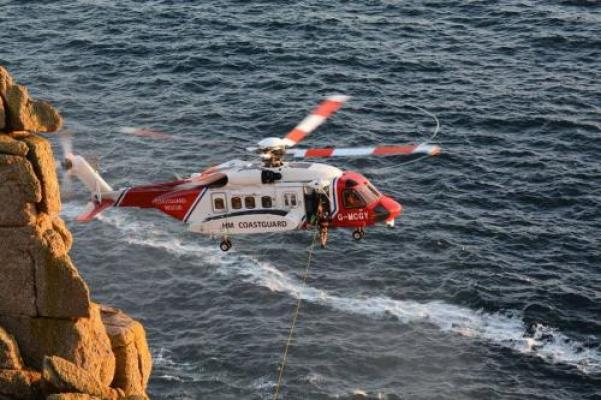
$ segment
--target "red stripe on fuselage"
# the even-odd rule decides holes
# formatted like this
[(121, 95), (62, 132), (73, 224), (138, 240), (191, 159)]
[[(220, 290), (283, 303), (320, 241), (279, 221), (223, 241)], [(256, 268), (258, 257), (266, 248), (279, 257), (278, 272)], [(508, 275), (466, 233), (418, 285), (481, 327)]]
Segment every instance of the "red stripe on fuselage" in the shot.
[(163, 182), (147, 185), (142, 185), (133, 187), (132, 189), (147, 190), (156, 190), (174, 188), (172, 187), (191, 182), (187, 179), (182, 179), (180, 180), (171, 181), (167, 182)]
[(198, 195), (204, 188), (201, 186), (190, 189), (177, 190), (175, 187), (188, 181), (178, 181), (170, 182), (154, 185), (137, 186), (128, 189), (118, 206), (123, 207), (155, 208), (177, 219), (183, 220), (186, 214), (193, 204)]
[(161, 187), (163, 188), (155, 187), (134, 187), (127, 190), (118, 206), (122, 207), (154, 208), (153, 200), (156, 198), (172, 191), (172, 188)]
[(172, 191), (156, 198), (153, 202), (154, 206), (163, 212), (177, 219), (184, 220), (191, 209), (195, 205), (195, 201), (203, 190), (207, 189), (203, 187), (197, 188)]

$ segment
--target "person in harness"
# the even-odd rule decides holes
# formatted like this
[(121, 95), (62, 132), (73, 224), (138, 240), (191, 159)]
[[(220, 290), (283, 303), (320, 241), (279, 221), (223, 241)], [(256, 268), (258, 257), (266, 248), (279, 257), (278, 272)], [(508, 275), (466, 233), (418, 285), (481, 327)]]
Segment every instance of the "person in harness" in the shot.
[(320, 239), (321, 247), (326, 248), (328, 237), (329, 218), (329, 214), (324, 205), (322, 199), (318, 199), (318, 204), (315, 215), (316, 217), (316, 221), (319, 227)]

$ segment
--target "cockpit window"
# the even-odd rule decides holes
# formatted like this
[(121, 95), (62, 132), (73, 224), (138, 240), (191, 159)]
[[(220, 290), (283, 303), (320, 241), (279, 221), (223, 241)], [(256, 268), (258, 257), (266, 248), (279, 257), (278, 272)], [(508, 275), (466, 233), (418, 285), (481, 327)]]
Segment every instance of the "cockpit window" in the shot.
[(373, 185), (368, 182), (367, 184), (366, 182), (366, 187), (376, 196), (379, 198), (380, 196), (381, 198), (381, 194)]
[(345, 189), (343, 192), (343, 203), (345, 208), (349, 209), (358, 208), (362, 208), (366, 206), (365, 202), (358, 192), (354, 189)]
[(366, 184), (359, 186), (355, 188), (361, 195), (364, 200), (369, 204), (371, 204), (377, 200), (381, 197), (381, 195), (371, 184), (367, 183)]

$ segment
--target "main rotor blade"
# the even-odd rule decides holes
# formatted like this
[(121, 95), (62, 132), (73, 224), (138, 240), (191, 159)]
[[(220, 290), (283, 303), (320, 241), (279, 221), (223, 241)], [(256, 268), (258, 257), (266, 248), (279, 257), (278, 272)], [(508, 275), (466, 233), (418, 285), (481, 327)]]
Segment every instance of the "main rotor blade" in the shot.
[(331, 95), (323, 101), (306, 117), (291, 131), (284, 138), (288, 147), (291, 147), (301, 141), (321, 125), (324, 121), (338, 110), (350, 97), (343, 95)]
[(377, 156), (408, 155), (414, 155), (421, 154), (434, 156), (440, 154), (441, 150), (440, 146), (422, 143), (424, 144), (414, 144), (391, 146), (365, 147), (343, 148), (322, 148), (300, 149), (291, 149), (286, 152), (296, 158), (315, 158), (338, 157)]
[(130, 127), (122, 127), (118, 130), (122, 133), (130, 134), (135, 136), (154, 139), (167, 139), (171, 138), (171, 135), (161, 131), (146, 128)]

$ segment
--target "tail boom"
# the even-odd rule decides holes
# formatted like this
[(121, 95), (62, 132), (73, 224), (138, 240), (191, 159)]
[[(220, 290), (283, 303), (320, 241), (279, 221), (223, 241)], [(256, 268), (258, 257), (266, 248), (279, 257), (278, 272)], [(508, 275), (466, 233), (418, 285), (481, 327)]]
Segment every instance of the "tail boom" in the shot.
[[(155, 208), (168, 215), (186, 222), (204, 195), (207, 190), (204, 180), (181, 180), (156, 184), (131, 187), (117, 190), (113, 190), (92, 166), (81, 156), (70, 154), (65, 158), (65, 165), (90, 191), (92, 195), (92, 201), (87, 211), (75, 219), (82, 222), (89, 221), (109, 207), (122, 207)], [(222, 177), (216, 175), (212, 180)]]

